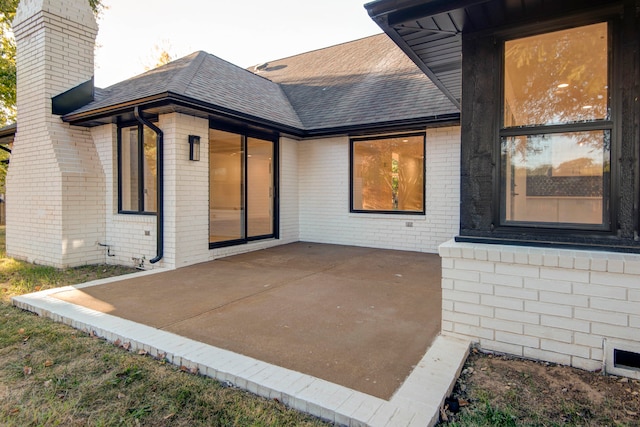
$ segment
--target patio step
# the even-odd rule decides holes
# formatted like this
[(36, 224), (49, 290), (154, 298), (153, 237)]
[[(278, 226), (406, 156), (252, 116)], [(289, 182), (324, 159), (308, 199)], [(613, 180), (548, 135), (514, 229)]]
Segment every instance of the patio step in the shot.
[(270, 399), (276, 399), (293, 408), (341, 425), (352, 427), (369, 426), (373, 427), (432, 426), (438, 421), (440, 408), (452, 389), (466, 359), (470, 343), (453, 337), (439, 335), (403, 384), (388, 401), (317, 378), (258, 360), (151, 327), (66, 302), (51, 296), (57, 292), (66, 291), (68, 287), (44, 291), (12, 298), (14, 305), (98, 336), (112, 342), (130, 343), (129, 351), (145, 350), (152, 356), (164, 355), (167, 361), (176, 365), (198, 370), (202, 374)]

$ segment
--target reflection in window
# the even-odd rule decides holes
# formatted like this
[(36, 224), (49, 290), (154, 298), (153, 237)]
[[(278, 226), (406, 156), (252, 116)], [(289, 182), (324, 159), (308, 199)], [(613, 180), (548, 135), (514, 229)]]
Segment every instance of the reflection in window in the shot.
[(420, 213), (424, 212), (424, 135), (411, 135), (377, 139), (359, 140), (352, 140), (352, 211), (372, 211), (387, 212)]
[(505, 213), (507, 221), (529, 221), (553, 223), (598, 224), (603, 223), (604, 201), (608, 199), (609, 153), (609, 131), (590, 132), (562, 133), (504, 138), (502, 152), (505, 163), (503, 167), (503, 181), (506, 185)]
[[(540, 223), (545, 225), (580, 226), (591, 225), (599, 228), (608, 223), (611, 123), (609, 119), (608, 28), (606, 23), (585, 26), (508, 41), (504, 45), (504, 72), (503, 125), (501, 130), (502, 152), (501, 182), (502, 188), (501, 212), (502, 222), (507, 224)], [(554, 125), (562, 125), (561, 131)]]
[(509, 41), (505, 42), (504, 115), (504, 127), (555, 124), (605, 119), (608, 115), (608, 47), (606, 22), (597, 24)]
[(151, 129), (145, 128), (140, 135), (143, 126), (134, 126), (120, 129), (119, 161), (120, 165), (120, 189), (119, 193), (120, 211), (129, 212), (157, 212), (157, 187), (156, 156), (157, 147), (155, 134)]

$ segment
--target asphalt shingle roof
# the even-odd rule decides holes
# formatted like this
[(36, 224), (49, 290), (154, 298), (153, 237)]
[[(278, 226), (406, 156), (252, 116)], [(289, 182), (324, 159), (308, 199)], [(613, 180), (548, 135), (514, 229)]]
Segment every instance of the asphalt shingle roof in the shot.
[(199, 51), (170, 63), (104, 89), (96, 90), (96, 100), (72, 113), (77, 114), (112, 106), (167, 93), (184, 96), (209, 104), (297, 128), (302, 128), (302, 124), (296, 114), (280, 86), (270, 81), (208, 53)]
[(271, 62), (258, 74), (281, 85), (307, 130), (351, 125), (386, 122), (459, 113), (457, 109), (427, 77), (385, 33)]
[(200, 51), (104, 89), (96, 90), (96, 100), (70, 114), (75, 115), (111, 107), (169, 93), (181, 96), (224, 109), (305, 131), (425, 118), (458, 113), (456, 108), (403, 52), (384, 33), (374, 36), (270, 62), (259, 70), (245, 70), (215, 56)]

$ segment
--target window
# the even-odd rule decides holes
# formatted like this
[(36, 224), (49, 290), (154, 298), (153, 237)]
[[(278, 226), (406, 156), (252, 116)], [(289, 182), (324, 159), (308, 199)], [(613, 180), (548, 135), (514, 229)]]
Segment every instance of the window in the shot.
[(371, 212), (417, 214), (424, 214), (425, 134), (412, 134), (363, 139), (351, 139), (351, 212)]
[(123, 127), (119, 129), (118, 157), (119, 161), (119, 213), (155, 213), (157, 209), (157, 189), (156, 156), (157, 148), (155, 132), (138, 124), (137, 126)]
[(277, 237), (277, 144), (275, 138), (269, 139), (253, 137), (243, 134), (215, 129), (209, 129), (210, 195), (209, 209), (210, 229), (209, 240), (210, 248), (234, 245), (256, 240)]
[(609, 39), (607, 22), (506, 41), (504, 45), (504, 76), (501, 139), (501, 225), (539, 225), (547, 227), (605, 230), (609, 228), (610, 172), (610, 152), (612, 125), (609, 102)]

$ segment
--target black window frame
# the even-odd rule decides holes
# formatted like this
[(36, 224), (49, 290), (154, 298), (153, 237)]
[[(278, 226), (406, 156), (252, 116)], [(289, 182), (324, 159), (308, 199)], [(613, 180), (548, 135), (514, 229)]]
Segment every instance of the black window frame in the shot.
[[(273, 221), (272, 225), (274, 233), (217, 242), (209, 242), (209, 250), (241, 245), (261, 240), (272, 239), (279, 240), (280, 210), (280, 168), (279, 164), (280, 160), (280, 133), (273, 132), (241, 126), (230, 125), (211, 119), (209, 122), (209, 129), (232, 133), (241, 136), (243, 149), (244, 163), (246, 165), (248, 153), (246, 149), (247, 139), (252, 138), (273, 142)], [(246, 167), (244, 167), (243, 177), (245, 183), (249, 174)], [(248, 224), (246, 218), (243, 222), (245, 237), (247, 233)], [(211, 193), (211, 187), (209, 183), (208, 187), (209, 201), (210, 207)], [(244, 193), (242, 197), (246, 199), (246, 187)], [(245, 210), (245, 215), (248, 215), (248, 210)]]
[[(118, 214), (133, 215), (138, 215), (157, 216), (157, 210), (151, 211), (145, 210), (143, 193), (144, 195), (144, 125), (138, 122), (127, 122), (123, 123), (118, 123), (117, 132), (117, 152), (118, 208)], [(137, 127), (137, 145), (138, 163), (137, 167), (138, 181), (138, 210), (123, 210), (122, 195), (122, 173), (123, 169), (122, 160), (122, 130), (128, 128)], [(156, 174), (156, 186), (160, 184)]]
[[(497, 123), (499, 123), (495, 154), (495, 163), (497, 167), (493, 200), (493, 208), (496, 216), (494, 222), (499, 230), (512, 230), (518, 232), (525, 230), (533, 233), (555, 231), (562, 233), (585, 232), (609, 234), (613, 232), (613, 220), (617, 215), (615, 192), (613, 177), (618, 173), (618, 163), (614, 158), (617, 145), (617, 126), (616, 119), (620, 110), (617, 104), (615, 86), (618, 82), (615, 65), (617, 42), (614, 20), (605, 18), (587, 20), (571, 21), (543, 28), (538, 25), (532, 26), (529, 30), (507, 31), (497, 36), (497, 42), (500, 48), (499, 103)], [(606, 22), (608, 37), (608, 118), (591, 121), (505, 127), (504, 120), (505, 45), (507, 41), (538, 35), (548, 34), (553, 32), (586, 26)], [(502, 143), (508, 137), (546, 135), (562, 133), (587, 132), (588, 131), (599, 131), (608, 132), (610, 173), (603, 177), (603, 222), (599, 224), (567, 223), (553, 223), (541, 221), (506, 221), (506, 191), (504, 187), (503, 176), (505, 165), (502, 156)]]
[[(382, 135), (362, 136), (354, 136), (349, 138), (349, 212), (357, 214), (372, 214), (395, 215), (405, 215), (424, 216), (426, 213), (426, 170), (427, 166), (426, 149), (426, 131), (418, 132), (406, 132)], [(354, 190), (353, 186), (354, 178), (354, 147), (355, 143), (365, 141), (373, 141), (394, 138), (405, 138), (407, 137), (422, 137), (423, 167), (422, 183), (421, 187), (422, 193), (422, 208), (420, 211), (388, 210), (376, 210), (354, 209), (353, 205), (354, 199)]]
[[(461, 128), (461, 180), (460, 229), (455, 241), (464, 242), (581, 249), (640, 253), (640, 115), (640, 106), (637, 102), (640, 91), (636, 82), (640, 69), (637, 52), (640, 47), (639, 17), (628, 3), (618, 2), (614, 4), (599, 4), (583, 8), (567, 7), (567, 13), (542, 13), (535, 18), (506, 21), (504, 25), (462, 33), (462, 79)], [(500, 41), (560, 30), (607, 21), (611, 37), (610, 66), (611, 129), (610, 154), (611, 163), (609, 213), (610, 225), (607, 230), (572, 228), (552, 228), (546, 223), (536, 224), (500, 225), (501, 184), (501, 150), (503, 49)]]

